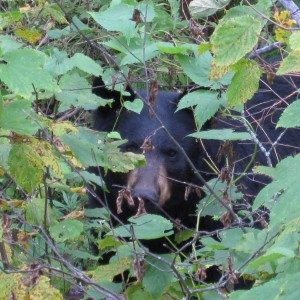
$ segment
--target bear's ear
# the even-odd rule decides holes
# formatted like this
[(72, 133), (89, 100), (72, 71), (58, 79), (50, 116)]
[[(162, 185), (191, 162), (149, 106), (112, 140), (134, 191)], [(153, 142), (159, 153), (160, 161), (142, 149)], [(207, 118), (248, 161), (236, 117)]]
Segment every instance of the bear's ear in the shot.
[(126, 89), (126, 92), (129, 92), (130, 95), (121, 95), (121, 92), (114, 90), (108, 89), (103, 81), (104, 80), (100, 77), (96, 77), (93, 83), (92, 92), (96, 95), (104, 99), (111, 99), (115, 100), (116, 104), (120, 103), (121, 98), (126, 101), (130, 101), (134, 100), (135, 96), (135, 93), (129, 88)]
[(93, 113), (93, 129), (101, 131), (111, 131), (117, 118), (119, 109), (121, 108), (121, 99), (125, 101), (133, 101), (135, 98), (135, 93), (130, 88), (126, 89), (128, 95), (122, 95), (121, 92), (107, 88), (101, 77), (95, 77), (92, 88), (92, 92), (96, 95), (104, 99), (109, 100), (114, 100), (111, 105), (102, 106), (97, 108)]

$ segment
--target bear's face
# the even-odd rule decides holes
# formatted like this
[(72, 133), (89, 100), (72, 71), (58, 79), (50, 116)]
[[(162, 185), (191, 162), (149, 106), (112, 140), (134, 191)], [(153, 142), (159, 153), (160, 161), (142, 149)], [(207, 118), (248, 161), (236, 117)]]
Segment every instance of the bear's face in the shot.
[[(99, 109), (99, 114), (95, 113), (95, 129), (108, 131), (113, 130), (119, 132), (122, 138), (127, 140), (127, 143), (121, 146), (121, 151), (125, 152), (144, 153), (147, 163), (145, 167), (131, 171), (127, 175), (114, 173), (109, 173), (106, 177), (106, 183), (110, 191), (107, 195), (109, 204), (112, 211), (115, 212), (116, 200), (121, 187), (125, 187), (130, 193), (132, 197), (135, 201), (143, 199), (147, 213), (161, 213), (166, 210), (168, 214), (174, 215), (173, 211), (182, 203), (186, 206), (188, 197), (185, 194), (186, 186), (185, 182), (193, 182), (193, 171), (186, 158), (187, 155), (194, 163), (199, 154), (200, 148), (197, 144), (195, 139), (187, 136), (196, 130), (192, 111), (188, 110), (181, 110), (176, 112), (178, 102), (181, 96), (180, 94), (173, 92), (159, 92), (153, 105), (154, 115), (146, 104), (140, 114), (129, 111), (124, 108), (118, 111), (112, 109), (103, 114)], [(122, 210), (126, 213), (131, 209), (124, 206)], [(145, 92), (139, 91), (140, 96), (145, 98)], [(178, 143), (177, 146), (174, 140)]]

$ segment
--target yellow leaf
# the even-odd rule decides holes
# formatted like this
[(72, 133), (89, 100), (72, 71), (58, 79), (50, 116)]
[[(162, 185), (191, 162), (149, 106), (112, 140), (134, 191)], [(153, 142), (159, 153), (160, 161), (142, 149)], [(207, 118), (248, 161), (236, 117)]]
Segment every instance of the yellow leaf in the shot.
[(72, 211), (72, 212), (65, 216), (60, 219), (61, 220), (74, 219), (81, 220), (79, 219), (84, 219), (84, 212), (82, 211)]
[(31, 29), (21, 28), (15, 30), (15, 35), (30, 43), (30, 44), (34, 44), (40, 40), (42, 36), (42, 35), (38, 30), (34, 29), (30, 30)]

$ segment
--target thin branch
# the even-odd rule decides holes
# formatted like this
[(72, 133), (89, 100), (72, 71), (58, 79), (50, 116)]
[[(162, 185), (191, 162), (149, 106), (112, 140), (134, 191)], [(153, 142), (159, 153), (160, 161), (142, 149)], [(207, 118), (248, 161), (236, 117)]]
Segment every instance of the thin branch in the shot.
[(279, 0), (280, 3), (289, 11), (290, 11), (291, 16), (296, 22), (299, 28), (300, 26), (300, 11), (299, 7), (295, 4), (293, 0)]

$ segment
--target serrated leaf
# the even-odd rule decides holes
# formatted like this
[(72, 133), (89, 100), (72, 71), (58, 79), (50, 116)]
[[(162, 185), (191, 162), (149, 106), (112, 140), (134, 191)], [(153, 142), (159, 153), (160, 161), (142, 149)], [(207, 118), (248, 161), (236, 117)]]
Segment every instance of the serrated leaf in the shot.
[(100, 166), (106, 169), (105, 170), (109, 169), (115, 172), (127, 172), (137, 167), (144, 166), (145, 164), (145, 159), (143, 155), (131, 153), (131, 152), (122, 153), (118, 147), (124, 143), (123, 139), (122, 141), (105, 142), (104, 144), (102, 140), (100, 144), (98, 144), (97, 139), (98, 133), (94, 132), (96, 140), (91, 139), (90, 137), (83, 134), (69, 134), (62, 137), (63, 141), (70, 147), (73, 153), (76, 157), (85, 167), (94, 166)]
[(102, 71), (103, 73), (101, 66), (89, 57), (81, 53), (76, 53), (71, 59), (72, 63), (73, 61), (74, 66), (87, 73), (96, 76), (98, 76), (102, 75)]
[(61, 51), (56, 48), (54, 48), (50, 56), (47, 60), (45, 67), (48, 71), (57, 76), (57, 75), (61, 75), (66, 73), (71, 70), (74, 66), (71, 60), (68, 55), (65, 51)]
[(91, 92), (91, 87), (87, 80), (76, 73), (70, 73), (72, 74), (66, 73), (68, 74), (63, 75), (61, 79), (59, 84), (62, 92), (56, 94), (57, 100), (61, 101), (61, 105), (59, 107), (58, 111), (62, 112), (72, 107), (81, 107), (85, 109), (95, 109), (100, 106), (106, 105), (106, 104), (112, 102), (103, 99), (97, 96)]
[(80, 236), (83, 232), (83, 223), (80, 221), (73, 219), (68, 219), (62, 221), (57, 224), (50, 226), (49, 230), (52, 238), (57, 242), (65, 242), (69, 240), (74, 241), (80, 237)]
[(298, 185), (300, 178), (299, 174), (300, 164), (300, 156), (298, 155), (294, 157), (288, 157), (282, 160), (275, 168), (258, 166), (254, 170), (254, 172), (267, 175), (268, 176), (272, 176), (273, 181), (261, 190), (254, 201), (253, 206), (253, 210), (257, 210), (262, 204), (269, 209), (271, 208), (270, 219), (270, 225), (282, 224), (299, 216), (298, 212), (300, 209), (300, 203), (298, 195), (299, 193)]
[(31, 49), (17, 49), (9, 52), (4, 55), (3, 58), (7, 64), (0, 64), (0, 79), (14, 92), (18, 95), (22, 96), (25, 98), (29, 99), (34, 92), (34, 88), (37, 90), (46, 90), (50, 92), (54, 92), (59, 90), (55, 80), (50, 74), (50, 73), (45, 70), (44, 66), (46, 59), (46, 55), (39, 51)]
[(189, 10), (191, 14), (194, 18), (205, 18), (210, 16), (217, 12), (218, 10), (223, 9), (228, 3), (229, 5), (230, 0), (194, 0), (190, 2), (189, 6)]
[(192, 79), (192, 81), (201, 86), (206, 87), (213, 85), (214, 81), (210, 80), (210, 70), (211, 66), (212, 58), (211, 54), (209, 52), (205, 52), (205, 53), (199, 56), (195, 57), (180, 55), (178, 55), (178, 58), (181, 65), (183, 69), (184, 73)]
[(250, 61), (242, 60), (233, 67), (236, 71), (229, 86), (227, 90), (227, 96), (229, 105), (235, 105), (243, 103), (252, 98), (255, 92), (258, 90), (260, 77), (262, 72), (258, 64), (254, 61)]
[(121, 274), (125, 271), (129, 269), (132, 263), (131, 259), (127, 257), (125, 257), (113, 263), (111, 263), (107, 265), (102, 265), (98, 267), (94, 270), (88, 272), (89, 276), (91, 276), (95, 282), (99, 283), (104, 282), (112, 282), (114, 277), (119, 274)]
[(103, 12), (89, 12), (93, 19), (104, 28), (110, 31), (115, 31), (123, 33), (127, 39), (134, 37), (137, 33), (136, 26), (135, 22), (130, 20), (132, 18), (133, 12), (135, 7), (127, 4), (120, 3), (109, 8)]
[(197, 132), (189, 135), (190, 136), (195, 138), (204, 139), (223, 140), (250, 140), (252, 139), (251, 135), (247, 132), (237, 132), (231, 129), (217, 129), (213, 130), (210, 130)]
[[(171, 270), (170, 266), (164, 263), (159, 260), (153, 258), (149, 258), (150, 264), (147, 265), (145, 276), (143, 279), (143, 284), (146, 291), (152, 295), (153, 299), (159, 299), (159, 297), (169, 285), (177, 280), (173, 271)], [(167, 260), (171, 265), (173, 256), (171, 255), (161, 255), (162, 259)]]
[(33, 152), (31, 147), (25, 143), (17, 143), (12, 146), (9, 156), (8, 164), (9, 166), (9, 172), (16, 182), (26, 190), (30, 194), (37, 188), (42, 181), (43, 175), (43, 163), (40, 157), (37, 153)]
[(292, 50), (300, 51), (300, 33), (299, 31), (295, 31), (294, 33), (293, 31), (289, 38), (289, 40), (290, 46)]
[(50, 224), (54, 224), (57, 222), (56, 217), (54, 212), (48, 203), (47, 207), (47, 211), (46, 220), (45, 219), (45, 199), (37, 198), (36, 198), (29, 201), (28, 202), (25, 207), (26, 219), (30, 224), (39, 225), (45, 225), (45, 222), (50, 225)]
[(132, 233), (138, 239), (144, 239), (146, 240), (159, 238), (167, 236), (173, 234), (173, 226), (171, 222), (161, 216), (157, 215), (150, 214), (146, 214), (138, 218), (131, 217), (128, 221), (132, 224), (130, 225), (126, 225), (118, 227), (115, 230), (116, 234), (123, 237), (132, 237)]
[(281, 63), (277, 72), (277, 75), (281, 75), (294, 72), (299, 72), (300, 70), (300, 50), (295, 50), (291, 52), (290, 52), (288, 56), (283, 59)]
[(247, 300), (251, 299), (262, 300), (268, 299), (285, 300), (299, 300), (299, 293), (300, 283), (299, 279), (300, 277), (300, 273), (296, 273), (290, 274), (283, 273), (282, 276), (278, 275), (272, 280), (263, 284), (255, 286), (251, 289), (247, 291), (236, 291), (230, 294), (229, 300)]
[(126, 101), (124, 102), (124, 106), (127, 110), (132, 111), (138, 114), (142, 111), (144, 104), (142, 100), (138, 99), (134, 99), (133, 101)]
[(0, 47), (2, 54), (4, 54), (8, 52), (19, 48), (22, 47), (22, 44), (9, 36), (1, 35), (0, 36)]
[(31, 111), (31, 102), (24, 100), (14, 100), (10, 102), (4, 104), (0, 99), (0, 127), (7, 130), (10, 130), (22, 135), (32, 135), (36, 133), (40, 127), (38, 125), (35, 121), (39, 118)]
[(300, 125), (300, 117), (299, 119), (300, 111), (300, 100), (296, 100), (298, 101), (293, 102), (285, 109), (281, 115), (277, 124), (276, 127), (282, 127), (286, 128), (299, 127)]
[(174, 45), (173, 43), (161, 42), (159, 43), (157, 43), (157, 47), (160, 52), (170, 54), (187, 54), (187, 51), (191, 51), (193, 50), (195, 45), (187, 44)]
[(222, 66), (230, 65), (235, 63), (242, 58), (248, 53), (252, 50), (258, 41), (258, 38), (263, 26), (263, 23), (253, 17), (249, 15), (233, 18), (220, 23), (216, 28), (211, 38), (212, 48), (215, 55), (215, 63)]
[(197, 90), (189, 93), (180, 99), (177, 110), (176, 111), (187, 108), (195, 106), (194, 113), (199, 129), (202, 127), (205, 122), (213, 117), (221, 106), (226, 106), (226, 100), (223, 93), (221, 99), (219, 96), (219, 91)]

